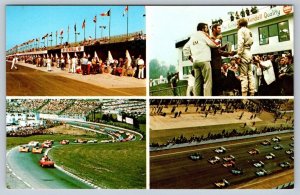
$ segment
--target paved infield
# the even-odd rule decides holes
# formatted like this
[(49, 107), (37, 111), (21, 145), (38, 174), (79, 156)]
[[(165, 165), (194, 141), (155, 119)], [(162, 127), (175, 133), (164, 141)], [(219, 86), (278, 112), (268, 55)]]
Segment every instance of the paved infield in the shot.
[(142, 80), (129, 77), (119, 77), (107, 74), (87, 75), (74, 74), (68, 73), (57, 68), (52, 67), (53, 71), (51, 72), (47, 72), (45, 67), (37, 67), (33, 65), (20, 63), (18, 66), (18, 70), (10, 70), (11, 63), (7, 61), (6, 66), (6, 96), (144, 96), (146, 93), (146, 79)]
[[(278, 166), (279, 162), (287, 161), (293, 164), (293, 162), (286, 153), (284, 152), (290, 148), (289, 144), (293, 142), (290, 137), (294, 134), (290, 133), (278, 135), (283, 139), (280, 143), (283, 147), (283, 150), (275, 150), (272, 148), (275, 144), (273, 141), (271, 146), (263, 146), (259, 143), (265, 139), (270, 139), (275, 136), (270, 136), (234, 141), (190, 147), (168, 150), (150, 152), (150, 188), (155, 189), (208, 189), (215, 188), (214, 183), (226, 178), (231, 184), (229, 188), (249, 188), (261, 189), (265, 188), (269, 189), (294, 180), (293, 173), (293, 169), (285, 170)], [(215, 165), (211, 165), (207, 160), (216, 155), (222, 158), (231, 154), (236, 157), (236, 166), (241, 168), (244, 170), (244, 174), (240, 176), (234, 175), (229, 172), (230, 168), (223, 167), (221, 162)], [(257, 161), (262, 160), (265, 164), (264, 170), (268, 170), (269, 176), (258, 179), (254, 172), (260, 169), (253, 166), (253, 160)], [(199, 152), (204, 155), (204, 159), (197, 161), (192, 161), (187, 157), (194, 152)], [(226, 154), (216, 154), (213, 150), (219, 146), (225, 146), (227, 150)], [(260, 150), (260, 154), (252, 156), (247, 151), (253, 148), (256, 148)], [(266, 160), (264, 156), (271, 152), (277, 156), (274, 160)], [(281, 174), (288, 175), (285, 177), (276, 177), (277, 174)], [(267, 179), (268, 177), (268, 182), (263, 182)], [(257, 185), (252, 185), (251, 183), (255, 183)], [(288, 172), (284, 174), (287, 170)]]

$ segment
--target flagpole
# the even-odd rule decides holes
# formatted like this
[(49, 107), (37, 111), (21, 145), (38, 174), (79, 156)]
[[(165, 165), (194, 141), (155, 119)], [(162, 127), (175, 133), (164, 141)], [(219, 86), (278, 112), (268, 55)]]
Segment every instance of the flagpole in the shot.
[(67, 38), (69, 44), (69, 33), (70, 29), (69, 28), (69, 24), (68, 27), (68, 40)]
[[(86, 26), (84, 22), (84, 41), (86, 41), (85, 34), (85, 30)], [(85, 20), (84, 21), (85, 23)]]
[(110, 40), (110, 35), (111, 21), (111, 11), (110, 9), (109, 18), (109, 42)]
[(95, 41), (96, 39), (96, 33), (97, 21), (97, 17), (95, 15), (95, 19), (96, 19), (94, 23), (95, 23)]
[(57, 44), (57, 38), (58, 32), (56, 30), (56, 46)]
[(128, 39), (128, 21), (129, 9), (127, 5), (127, 7), (127, 41)]

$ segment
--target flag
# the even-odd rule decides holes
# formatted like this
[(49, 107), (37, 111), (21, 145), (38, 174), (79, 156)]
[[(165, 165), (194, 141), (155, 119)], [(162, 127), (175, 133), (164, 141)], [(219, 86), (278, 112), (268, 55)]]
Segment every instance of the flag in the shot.
[(94, 57), (99, 59), (96, 51), (94, 53)]
[(114, 61), (114, 60), (110, 51), (108, 51), (108, 59), (109, 63), (113, 63)]
[(74, 30), (76, 33), (76, 23), (74, 26)]
[(99, 14), (102, 16), (110, 16), (110, 14), (111, 10), (107, 10), (109, 11)]
[(128, 64), (131, 65), (132, 61), (132, 59), (128, 50), (127, 49), (125, 55), (128, 60)]
[(63, 28), (60, 32), (60, 35), (63, 35)]
[(128, 6), (125, 6), (125, 9), (123, 13), (123, 18), (125, 15), (126, 13), (127, 15), (128, 10)]
[(40, 41), (39, 40), (39, 38), (36, 38), (36, 42)]
[(82, 24), (82, 29), (86, 28), (85, 27), (85, 19)]
[(48, 36), (52, 37), (52, 31), (51, 34)]
[(97, 16), (95, 14), (93, 21), (95, 24), (97, 21)]

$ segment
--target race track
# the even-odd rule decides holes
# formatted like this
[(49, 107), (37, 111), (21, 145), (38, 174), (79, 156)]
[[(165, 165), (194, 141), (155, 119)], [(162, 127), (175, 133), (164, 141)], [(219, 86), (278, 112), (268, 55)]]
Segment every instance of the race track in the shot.
[[(260, 144), (263, 140), (268, 139), (270, 140), (275, 135), (232, 141), (181, 148), (169, 150), (156, 151), (150, 153), (150, 189), (208, 189), (215, 188), (214, 183), (224, 179), (228, 180), (231, 184), (228, 188), (233, 188), (244, 187), (240, 184), (249, 184), (253, 182), (257, 182), (257, 185), (249, 185), (245, 188), (271, 188), (269, 185), (265, 185), (256, 178), (255, 171), (260, 169), (253, 166), (253, 161), (262, 161), (266, 164), (264, 168), (268, 173), (270, 175), (261, 177), (262, 180), (268, 177), (277, 175), (287, 171), (292, 172), (287, 179), (278, 178), (277, 183), (272, 180), (273, 184), (272, 189), (278, 185), (293, 181), (293, 168), (285, 169), (279, 167), (278, 163), (281, 162), (287, 161), (293, 164), (293, 162), (285, 152), (292, 147), (288, 145), (293, 142), (290, 138), (294, 135), (291, 133), (286, 133), (277, 135), (283, 139), (278, 143), (283, 146), (283, 150), (274, 150), (273, 147), (277, 143), (271, 141), (271, 146), (264, 146)], [(236, 159), (236, 167), (242, 168), (244, 171), (244, 175), (234, 175), (230, 173), (230, 168), (222, 167), (223, 159), (220, 163), (213, 165), (206, 160), (214, 156), (218, 156), (222, 158), (229, 155), (234, 155)], [(204, 159), (196, 161), (189, 159), (189, 155), (195, 152), (200, 152), (204, 157)], [(213, 151), (216, 148), (222, 146), (227, 147), (227, 152), (224, 154), (218, 154)], [(257, 155), (249, 155), (247, 151), (253, 148), (256, 148), (261, 152)], [(271, 152), (276, 155), (276, 159), (268, 160), (264, 157)], [(258, 183), (263, 184), (258, 187)]]
[[(146, 87), (132, 87), (112, 88), (108, 88), (97, 86), (97, 82), (101, 82), (95, 80), (95, 85), (64, 77), (57, 73), (50, 73), (34, 69), (19, 65), (17, 70), (10, 70), (11, 62), (6, 62), (6, 95), (9, 96), (117, 96), (117, 95), (121, 96), (146, 95)], [(92, 77), (97, 75), (88, 75), (88, 77)]]
[(39, 160), (42, 156), (42, 154), (32, 154), (31, 152), (27, 153), (20, 153), (18, 150), (18, 146), (9, 152), (7, 156), (7, 163), (9, 164), (9, 168), (24, 182), (31, 188), (36, 189), (91, 189), (90, 186), (78, 180), (71, 177), (60, 171), (55, 168), (43, 168), (38, 164)]

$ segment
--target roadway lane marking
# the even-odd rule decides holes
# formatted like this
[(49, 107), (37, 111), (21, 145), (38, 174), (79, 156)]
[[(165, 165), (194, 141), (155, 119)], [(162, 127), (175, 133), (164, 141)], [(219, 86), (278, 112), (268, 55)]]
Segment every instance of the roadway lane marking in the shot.
[[(17, 176), (17, 174), (15, 174), (9, 166), (8, 162), (7, 165), (8, 170), (13, 174), (11, 175), (13, 175), (22, 182), (28, 187), (31, 189), (34, 189), (31, 185), (24, 181), (21, 177)], [(8, 156), (12, 150), (17, 148), (18, 146), (11, 149), (6, 153), (6, 157), (8, 158)]]
[[(213, 146), (209, 147), (200, 149), (195, 149), (183, 151), (170, 153), (165, 154), (161, 154), (155, 155), (150, 156), (150, 158), (154, 158), (159, 157), (172, 155), (184, 153), (198, 151), (200, 151), (208, 149), (216, 148), (219, 146)], [(224, 144), (221, 146), (227, 146), (238, 145), (245, 144), (249, 143), (256, 142), (264, 140), (266, 140), (266, 138), (262, 138), (264, 139), (260, 139), (246, 142), (236, 143), (228, 144)], [(286, 135), (284, 136), (280, 136), (283, 137), (289, 137), (292, 135)], [(211, 144), (213, 144), (212, 142)]]

